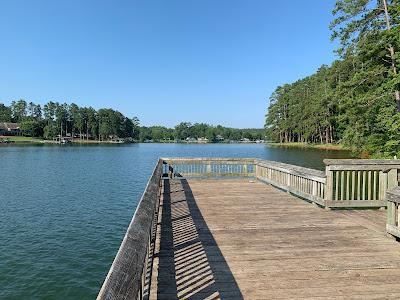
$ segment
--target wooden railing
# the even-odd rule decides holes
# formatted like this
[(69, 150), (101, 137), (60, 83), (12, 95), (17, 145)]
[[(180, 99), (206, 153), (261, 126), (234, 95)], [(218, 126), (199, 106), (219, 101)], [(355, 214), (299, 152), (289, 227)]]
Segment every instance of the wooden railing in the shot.
[(291, 193), (316, 203), (320, 205), (324, 205), (324, 199), (326, 179), (324, 172), (312, 169), (272, 161), (260, 160), (255, 160), (256, 168), (256, 178), (261, 181), (271, 184)]
[(323, 161), (326, 165), (326, 183), (325, 206), (330, 207), (385, 207), (386, 203), (385, 198), (387, 190), (392, 188), (398, 185), (397, 178), (397, 170), (400, 169), (400, 164), (399, 160), (378, 160), (354, 159), (333, 160), (327, 159)]
[(387, 191), (386, 195), (387, 205), (387, 218), (386, 231), (390, 234), (398, 238), (400, 238), (400, 187), (396, 187), (396, 188)]
[(252, 177), (275, 186), (303, 198), (328, 208), (386, 207), (385, 195), (388, 189), (397, 186), (397, 171), (400, 167), (400, 162), (396, 160), (370, 160), (354, 159), (324, 160), (326, 167), (325, 172), (307, 168), (272, 161), (256, 159), (226, 158), (165, 158), (164, 161), (168, 164), (170, 177), (218, 177), (223, 176)]
[(270, 184), (301, 197), (317, 203), (324, 206), (325, 174), (324, 172), (307, 168), (271, 161), (246, 158), (162, 158), (168, 165), (168, 169), (170, 177), (198, 177), (202, 178), (213, 177), (251, 177)]
[(173, 177), (221, 177), (229, 176), (232, 177), (243, 177), (254, 176), (255, 170), (255, 159), (237, 158), (162, 158), (168, 164), (169, 168), (168, 173)]
[(155, 230), (161, 189), (161, 183), (163, 172), (163, 161), (159, 160), (148, 183), (125, 235), (118, 252), (113, 262), (106, 278), (96, 299), (142, 299), (148, 292), (148, 285), (149, 281), (148, 270), (148, 265), (149, 261), (152, 257), (151, 249)]

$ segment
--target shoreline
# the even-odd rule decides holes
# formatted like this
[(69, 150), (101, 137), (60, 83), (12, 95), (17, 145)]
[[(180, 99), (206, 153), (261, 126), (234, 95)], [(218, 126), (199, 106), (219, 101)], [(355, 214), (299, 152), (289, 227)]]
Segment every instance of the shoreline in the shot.
[(266, 142), (266, 144), (272, 147), (294, 148), (313, 149), (321, 150), (338, 151), (349, 151), (351, 150), (347, 148), (341, 144), (330, 144), (332, 143), (326, 144), (312, 144), (301, 142), (281, 143), (270, 142)]
[[(254, 141), (244, 142), (239, 141), (225, 142), (190, 142), (182, 141), (184, 142), (170, 141), (126, 141), (122, 142), (112, 141), (86, 140), (74, 139), (67, 143), (67, 145), (117, 145), (136, 144), (140, 143), (147, 144), (196, 144), (200, 145), (207, 144), (261, 144), (265, 145), (267, 143), (262, 143)], [(60, 145), (60, 142), (55, 141), (51, 140), (47, 140), (42, 138), (27, 137), (19, 136), (10, 136), (5, 138), (3, 144), (0, 140), (0, 145)]]
[[(263, 143), (258, 143), (254, 141), (244, 142), (236, 141), (238, 142), (222, 142), (206, 143), (186, 142), (164, 141), (151, 141), (153, 142), (145, 141), (132, 141), (120, 142), (110, 141), (88, 140), (84, 140), (76, 139), (67, 144), (71, 146), (78, 145), (82, 146), (89, 145), (116, 145), (139, 144), (182, 144), (199, 145), (210, 144), (208, 145), (217, 144), (222, 144), (226, 145), (233, 144), (255, 144), (264, 145), (272, 147), (287, 148), (308, 149), (312, 149), (330, 151), (349, 151), (351, 150), (340, 144), (311, 144), (298, 142), (284, 143), (267, 142)], [(27, 137), (15, 136), (11, 136), (5, 139), (9, 141), (5, 143), (0, 142), (0, 146), (36, 145), (47, 146), (54, 146), (61, 145), (60, 143), (55, 141), (42, 139), (42, 138)]]

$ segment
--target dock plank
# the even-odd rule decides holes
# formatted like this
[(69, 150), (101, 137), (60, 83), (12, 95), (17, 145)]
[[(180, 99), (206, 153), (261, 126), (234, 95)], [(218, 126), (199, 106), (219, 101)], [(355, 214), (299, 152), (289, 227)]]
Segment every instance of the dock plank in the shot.
[(150, 299), (375, 299), (400, 299), (400, 244), (385, 236), (385, 210), (365, 210), (327, 211), (271, 186), (247, 179), (199, 180), (172, 179), (165, 180), (161, 202), (150, 294)]

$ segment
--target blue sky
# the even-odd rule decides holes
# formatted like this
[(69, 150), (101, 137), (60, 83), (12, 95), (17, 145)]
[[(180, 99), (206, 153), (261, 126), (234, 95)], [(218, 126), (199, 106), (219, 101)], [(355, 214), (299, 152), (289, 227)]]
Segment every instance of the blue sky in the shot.
[(142, 124), (174, 126), (180, 121), (203, 122), (243, 128), (263, 126), (269, 96), (278, 85), (312, 74), (322, 64), (330, 64), (335, 58), (333, 51), (335, 46), (330, 40), (329, 26), (334, 0), (275, 1), (269, 0), (153, 0), (107, 1), (98, 0), (36, 1), (2, 0), (0, 6), (0, 101), (8, 104), (13, 100), (24, 99), (42, 104), (50, 100), (64, 102), (74, 102), (81, 106), (108, 107), (116, 109), (128, 116), (138, 116)]

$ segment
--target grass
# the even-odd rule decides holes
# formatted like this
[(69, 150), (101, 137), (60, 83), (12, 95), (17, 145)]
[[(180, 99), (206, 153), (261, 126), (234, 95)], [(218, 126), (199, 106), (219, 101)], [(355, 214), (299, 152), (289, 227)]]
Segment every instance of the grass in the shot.
[(30, 137), (20, 136), (7, 136), (3, 139), (13, 142), (18, 143), (42, 143), (43, 141), (43, 139), (41, 138)]
[[(0, 139), (2, 139), (17, 144), (52, 144), (57, 143), (51, 140), (46, 140), (42, 138), (31, 137), (23, 136), (5, 136)], [(112, 144), (112, 142), (108, 141), (89, 140), (81, 139), (77, 138), (72, 141), (73, 144)]]
[(269, 142), (268, 145), (280, 147), (284, 147), (303, 148), (307, 148), (323, 150), (348, 150), (347, 148), (340, 144), (330, 144), (332, 143), (324, 144), (312, 144), (299, 142), (283, 143), (273, 143)]

